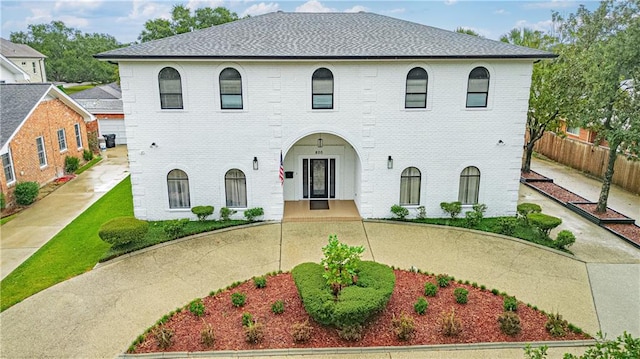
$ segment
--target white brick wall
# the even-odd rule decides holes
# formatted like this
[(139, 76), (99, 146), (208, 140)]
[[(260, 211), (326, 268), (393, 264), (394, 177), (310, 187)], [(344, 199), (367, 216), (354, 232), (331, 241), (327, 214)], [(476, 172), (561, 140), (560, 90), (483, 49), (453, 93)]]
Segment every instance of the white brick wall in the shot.
[[(476, 166), (481, 170), (480, 202), (488, 205), (487, 216), (514, 214), (518, 193), (518, 183), (531, 75), (531, 60), (440, 61), (378, 61), (222, 62), (206, 61), (156, 62), (121, 62), (120, 67), (136, 216), (145, 219), (167, 219), (193, 216), (189, 210), (168, 210), (166, 175), (173, 168), (183, 169), (190, 177), (191, 205), (214, 205), (217, 211), (225, 205), (224, 173), (231, 168), (241, 169), (247, 177), (248, 207), (264, 207), (266, 219), (281, 219), (283, 204), (283, 190), (278, 179), (280, 149), (285, 155), (285, 170), (295, 170), (294, 145), (306, 136), (319, 133), (332, 134), (344, 140), (347, 151), (352, 146), (356, 159), (343, 162), (354, 169), (345, 169), (341, 198), (354, 198), (363, 217), (387, 217), (391, 206), (399, 201), (400, 175), (404, 168), (414, 166), (422, 172), (421, 201), (430, 216), (443, 216), (438, 203), (457, 200), (460, 171), (467, 166)], [(184, 110), (160, 110), (157, 75), (164, 66), (172, 66), (182, 74)], [(242, 74), (244, 110), (220, 110), (217, 75), (229, 65)], [(407, 71), (416, 66), (425, 67), (429, 77), (427, 110), (404, 110), (404, 91)], [(334, 110), (311, 110), (311, 74), (319, 67), (328, 67), (335, 74)], [(465, 109), (467, 76), (475, 66), (485, 66), (490, 72), (489, 106), (485, 109)], [(301, 191), (291, 189), (289, 179), (284, 194), (289, 201)], [(389, 154), (394, 158), (394, 169), (387, 169), (386, 164)], [(259, 159), (260, 170), (252, 170), (253, 156)], [(149, 148), (154, 141), (158, 148)]]

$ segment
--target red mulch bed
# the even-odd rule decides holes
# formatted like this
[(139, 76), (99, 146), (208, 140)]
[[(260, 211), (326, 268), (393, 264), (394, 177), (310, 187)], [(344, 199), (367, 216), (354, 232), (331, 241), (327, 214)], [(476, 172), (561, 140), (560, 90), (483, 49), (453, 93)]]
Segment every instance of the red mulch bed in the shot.
[(521, 170), (521, 177), (525, 178), (526, 179), (539, 179), (543, 180), (544, 179), (548, 179), (547, 177), (533, 171), (528, 172), (522, 172)]
[(634, 224), (603, 224), (603, 226), (617, 233), (634, 242), (640, 246), (640, 227)]
[[(544, 328), (547, 318), (544, 314), (520, 303), (518, 307), (522, 330), (517, 336), (509, 336), (500, 332), (497, 318), (503, 311), (503, 298), (471, 286), (454, 283), (446, 288), (439, 288), (437, 296), (427, 298), (429, 305), (425, 316), (414, 313), (413, 304), (423, 294), (424, 282), (429, 281), (436, 283), (433, 276), (405, 271), (395, 270), (396, 285), (388, 306), (368, 324), (360, 341), (354, 342), (345, 341), (338, 336), (336, 329), (322, 326), (314, 322), (305, 311), (290, 273), (267, 277), (267, 288), (256, 289), (251, 280), (235, 288), (203, 299), (206, 308), (204, 317), (198, 318), (185, 309), (173, 316), (164, 326), (174, 331), (173, 344), (164, 351), (177, 352), (186, 352), (220, 350), (243, 350), (289, 348), (355, 347), (417, 345), (461, 343), (499, 342), (524, 342), (558, 340), (576, 340), (589, 339), (588, 335), (571, 333), (562, 338), (552, 337)], [(265, 326), (264, 338), (260, 344), (248, 344), (245, 340), (241, 319), (243, 312), (248, 312)], [(400, 341), (393, 332), (391, 322), (393, 317), (404, 312), (414, 317), (416, 333), (410, 341)], [(446, 337), (440, 333), (438, 324), (441, 313), (454, 308), (462, 323), (462, 333), (456, 337)], [(311, 338), (307, 343), (299, 344), (294, 342), (290, 333), (291, 324), (306, 320), (313, 328)], [(215, 334), (214, 348), (207, 348), (200, 343), (200, 333), (205, 322), (212, 324)], [(144, 341), (136, 347), (135, 353), (161, 352), (153, 335), (147, 335)], [(456, 287), (463, 287), (469, 290), (468, 303), (464, 305), (456, 304), (453, 292)], [(233, 292), (244, 292), (247, 296), (245, 307), (237, 308), (232, 306), (230, 297)], [(285, 303), (285, 313), (278, 315), (271, 313), (271, 303), (282, 299)]]
[(65, 175), (58, 178), (53, 181), (56, 183), (65, 183), (75, 178), (77, 176), (74, 174), (68, 174), (70, 175)]
[(554, 183), (546, 182), (529, 182), (528, 185), (537, 188), (555, 198), (565, 203), (568, 202), (589, 202), (588, 200), (571, 192), (560, 186)]
[(596, 212), (597, 203), (582, 203), (580, 204), (574, 203), (574, 205), (584, 210), (594, 216), (600, 219), (611, 219), (615, 218), (620, 219), (627, 219), (630, 218), (626, 216), (609, 208), (604, 213), (600, 213)]

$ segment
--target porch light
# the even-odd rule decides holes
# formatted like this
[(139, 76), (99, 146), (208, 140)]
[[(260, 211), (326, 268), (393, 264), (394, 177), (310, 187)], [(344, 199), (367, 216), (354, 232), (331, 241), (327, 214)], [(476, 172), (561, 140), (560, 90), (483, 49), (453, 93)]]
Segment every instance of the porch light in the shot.
[(393, 167), (393, 161), (392, 156), (388, 156), (387, 167), (388, 169), (392, 169)]
[(323, 140), (321, 136), (320, 136), (317, 141), (317, 146), (318, 148), (322, 148), (323, 146)]
[(254, 157), (253, 160), (253, 170), (258, 170), (259, 166), (258, 165), (258, 161), (257, 157)]

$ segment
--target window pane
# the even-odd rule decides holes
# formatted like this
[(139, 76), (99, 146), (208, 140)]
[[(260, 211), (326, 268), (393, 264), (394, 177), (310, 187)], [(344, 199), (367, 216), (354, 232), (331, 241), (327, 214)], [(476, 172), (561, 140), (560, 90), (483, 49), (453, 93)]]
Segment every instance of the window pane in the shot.
[(468, 93), (470, 94), (467, 94), (467, 107), (486, 107), (487, 103), (487, 94), (485, 93), (476, 94), (472, 93)]
[(222, 104), (222, 108), (225, 109), (241, 109), (243, 108), (242, 101), (242, 96), (240, 95), (222, 95), (221, 98)]
[(160, 83), (160, 89), (161, 93), (181, 93), (181, 83), (180, 79), (176, 80), (161, 80)]
[(321, 109), (325, 108), (330, 109), (333, 107), (332, 102), (333, 96), (331, 95), (313, 95), (313, 108), (316, 109)]
[(303, 198), (308, 198), (308, 192), (309, 183), (308, 179), (309, 177), (308, 170), (308, 166), (309, 160), (307, 159), (303, 159), (303, 176), (302, 174), (303, 182)]
[(241, 81), (239, 80), (221, 80), (220, 83), (220, 88), (221, 94), (241, 94)]
[(424, 94), (407, 94), (406, 96), (406, 100), (405, 107), (408, 108), (425, 108), (426, 106), (426, 95)]
[(190, 208), (189, 182), (187, 175), (183, 170), (171, 170), (167, 176), (167, 180), (169, 201), (169, 208)]
[(330, 182), (330, 198), (335, 198), (335, 184), (336, 180), (335, 175), (335, 159), (330, 159), (330, 166), (329, 170)]
[(162, 108), (165, 109), (182, 109), (182, 96), (178, 94), (162, 94), (161, 97)]
[(2, 154), (2, 163), (4, 171), (5, 177), (7, 183), (15, 181), (14, 180), (13, 171), (11, 163), (8, 152), (7, 154)]
[(313, 82), (313, 93), (316, 94), (329, 94), (333, 92), (333, 80), (331, 79), (314, 79)]
[(469, 76), (469, 79), (488, 79), (489, 77), (489, 73), (487, 69), (483, 67), (475, 67), (471, 72)]
[(235, 169), (231, 169), (225, 176), (225, 184), (226, 202), (226, 206), (230, 208), (244, 208), (247, 206), (246, 187), (246, 181), (244, 173), (242, 171)]
[(415, 79), (417, 80), (408, 79), (407, 81), (406, 88), (406, 92), (409, 93), (426, 93), (427, 87), (427, 80), (425, 79)]
[(468, 92), (488, 92), (489, 80), (487, 79), (469, 79), (468, 90)]
[(60, 151), (66, 150), (67, 148), (66, 143), (66, 139), (64, 129), (60, 129), (57, 133), (58, 133), (58, 138)]

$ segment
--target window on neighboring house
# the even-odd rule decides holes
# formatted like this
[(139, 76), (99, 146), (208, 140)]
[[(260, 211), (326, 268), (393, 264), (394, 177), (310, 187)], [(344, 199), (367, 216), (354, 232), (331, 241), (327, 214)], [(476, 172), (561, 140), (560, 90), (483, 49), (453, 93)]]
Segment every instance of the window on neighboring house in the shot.
[(489, 87), (489, 73), (487, 69), (483, 67), (476, 67), (471, 72), (468, 79), (468, 84), (466, 106), (467, 108), (487, 107), (487, 103)]
[(60, 150), (61, 152), (67, 150), (66, 138), (65, 131), (64, 129), (59, 129), (57, 132), (58, 141)]
[(422, 68), (417, 67), (409, 71), (406, 81), (405, 108), (426, 108), (427, 87), (428, 81), (427, 71)]
[(408, 167), (403, 171), (401, 175), (400, 190), (400, 205), (418, 205), (420, 202), (420, 193), (421, 173), (417, 168), (413, 167)]
[(578, 136), (580, 135), (580, 127), (567, 127), (566, 130), (566, 132), (573, 135)]
[(76, 123), (77, 124), (74, 124), (75, 135), (77, 147), (78, 149), (82, 148), (82, 141), (80, 124)]
[(47, 164), (46, 151), (45, 149), (43, 137), (40, 137), (36, 138), (36, 144), (39, 161), (40, 167), (45, 167)]
[(220, 74), (219, 79), (221, 107), (223, 109), (243, 109), (242, 92), (242, 82), (240, 73), (236, 69), (230, 68), (225, 68)]
[(5, 179), (7, 184), (11, 183), (15, 181), (15, 176), (13, 167), (12, 160), (10, 153), (9, 152), (1, 155), (2, 163), (4, 171)]
[(225, 175), (226, 206), (230, 208), (246, 208), (247, 206), (246, 183), (246, 179), (245, 175), (241, 170), (237, 169), (230, 169)]
[(32, 62), (33, 73), (36, 74), (37, 72), (36, 67), (36, 63), (34, 62)]
[(480, 180), (480, 172), (478, 168), (471, 166), (465, 168), (461, 173), (460, 177), (459, 192), (459, 196), (458, 200), (463, 204), (474, 204), (478, 203), (479, 188)]
[(165, 67), (160, 72), (158, 76), (161, 105), (161, 109), (183, 109), (183, 103), (181, 83), (181, 78), (179, 72), (173, 68), (169, 67)]
[(184, 208), (190, 208), (189, 180), (187, 175), (183, 170), (175, 169), (169, 172), (167, 176), (167, 182), (169, 201), (169, 207), (173, 209)]
[(312, 109), (333, 109), (333, 103), (334, 81), (332, 72), (325, 68), (319, 68), (312, 74)]

